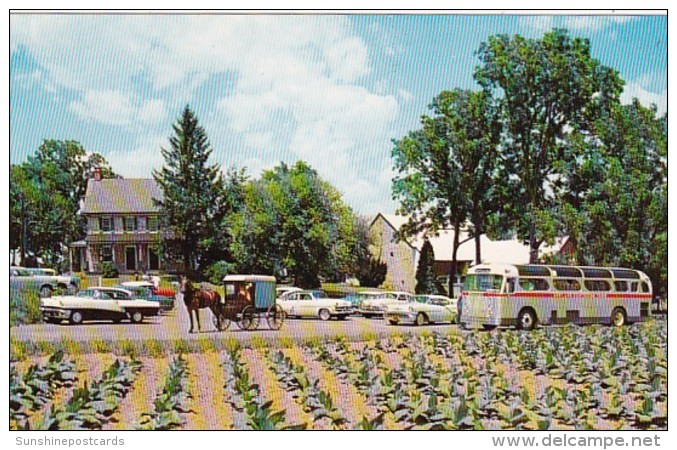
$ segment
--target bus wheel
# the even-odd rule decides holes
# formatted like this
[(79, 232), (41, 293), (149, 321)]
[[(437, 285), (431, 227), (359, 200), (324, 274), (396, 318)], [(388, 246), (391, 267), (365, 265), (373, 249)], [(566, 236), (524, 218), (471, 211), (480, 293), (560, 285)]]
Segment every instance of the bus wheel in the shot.
[(517, 328), (523, 330), (534, 330), (537, 321), (535, 313), (531, 308), (526, 308), (521, 311), (520, 312), (518, 317)]
[(625, 325), (626, 323), (626, 316), (624, 310), (621, 308), (616, 308), (612, 311), (611, 318), (611, 324), (615, 327), (621, 327)]

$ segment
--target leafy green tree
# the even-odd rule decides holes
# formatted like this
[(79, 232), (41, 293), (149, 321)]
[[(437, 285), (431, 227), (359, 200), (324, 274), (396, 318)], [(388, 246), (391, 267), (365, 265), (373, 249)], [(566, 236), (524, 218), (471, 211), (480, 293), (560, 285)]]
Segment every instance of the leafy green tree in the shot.
[(603, 65), (590, 55), (590, 43), (587, 39), (571, 38), (565, 30), (553, 30), (539, 39), (528, 39), (518, 35), (511, 38), (506, 35), (491, 36), (479, 49), (480, 64), (473, 75), (480, 85), (499, 99), (505, 138), (502, 143), (501, 161), (504, 174), (500, 177), (507, 184), (503, 190), (509, 210), (505, 212), (501, 223), (517, 230), (518, 236), (529, 243), (531, 251), (530, 262), (537, 262), (539, 244), (553, 239), (556, 205), (549, 185), (560, 175), (561, 166), (578, 156), (567, 151), (576, 148), (566, 145), (568, 136), (574, 133), (589, 134), (596, 119), (606, 113), (613, 104), (617, 103), (623, 84), (616, 71)]
[(454, 233), (449, 292), (457, 275), (457, 252), (463, 242), (460, 238), (462, 228), (469, 221), (471, 225), (471, 235), (475, 237), (477, 261), (481, 261), (480, 236), (486, 232), (489, 218), (499, 203), (495, 201), (494, 182), (499, 139), (501, 129), (496, 110), (489, 92), (475, 92), (456, 89), (452, 91), (444, 91), (434, 98), (430, 107), (434, 115), (422, 117), (422, 128), (412, 132), (396, 143), (392, 153), (398, 175), (393, 181), (393, 197), (401, 203), (398, 212), (410, 216), (409, 222), (400, 229), (403, 236), (410, 236), (425, 231), (433, 235), (441, 229), (452, 229)]
[(450, 149), (454, 153), (460, 172), (460, 183), (457, 201), (467, 205), (469, 227), (470, 235), (475, 239), (476, 263), (481, 263), (481, 235), (486, 233), (492, 215), (500, 209), (501, 203), (497, 198), (495, 178), (498, 166), (498, 150), (501, 132), (501, 123), (498, 117), (498, 111), (492, 98), (487, 91), (476, 92), (456, 89), (452, 91), (443, 91), (433, 102), (444, 118), (446, 125), (446, 137), (450, 143)]
[(416, 281), (415, 294), (437, 294), (436, 280), (436, 276), (434, 268), (435, 258), (434, 251), (429, 239), (425, 238), (424, 243), (421, 249), (419, 260), (416, 273)]
[(22, 264), (34, 264), (39, 256), (45, 263), (55, 267), (66, 261), (68, 244), (82, 237), (85, 231), (85, 221), (78, 213), (80, 202), (84, 199), (87, 181), (95, 167), (100, 168), (103, 177), (115, 177), (106, 160), (99, 153), (88, 153), (77, 141), (44, 140), (34, 155), (30, 156), (22, 164), (10, 166), (10, 247), (13, 251), (18, 248), (21, 254)]
[(261, 178), (252, 182), (245, 187), (244, 194), (246, 207), (235, 215), (232, 220), (233, 240), (232, 250), (239, 271), (279, 275), (286, 272), (298, 286), (308, 288), (319, 287), (321, 275), (337, 278), (350, 271), (354, 255), (354, 214), (342, 201), (340, 194), (302, 160), (291, 167), (283, 164), (263, 173)]
[(452, 244), (452, 263), (450, 273), (450, 290), (457, 271), (457, 254), (461, 243), (460, 238), (461, 227), (467, 219), (467, 204), (458, 200), (462, 197), (461, 170), (446, 134), (446, 126), (443, 118), (436, 110), (437, 116), (432, 118), (426, 116), (422, 117), (423, 129), (411, 132), (396, 143), (391, 153), (395, 163), (395, 168), (400, 174), (393, 179), (393, 198), (401, 203), (397, 213), (410, 216), (408, 222), (400, 228), (400, 237), (413, 236), (424, 231), (433, 235), (442, 229), (452, 229), (454, 233), (454, 240)]
[(585, 143), (586, 152), (570, 171), (572, 181), (564, 199), (567, 207), (563, 212), (564, 232), (575, 238), (577, 252), (576, 257), (581, 264), (611, 265), (636, 268), (647, 272), (652, 279), (656, 293), (666, 295), (667, 287), (667, 115), (658, 118), (655, 107), (649, 108), (643, 106), (635, 99), (631, 105), (614, 105), (608, 119), (597, 123), (595, 130), (595, 139)]
[(197, 117), (187, 105), (173, 127), (174, 135), (170, 137), (170, 147), (161, 149), (165, 162), (160, 171), (153, 171), (153, 175), (163, 192), (163, 200), (156, 200), (169, 233), (163, 239), (163, 250), (168, 257), (179, 256), (182, 260), (186, 271), (195, 277), (216, 260), (222, 259), (215, 255), (215, 248), (219, 243), (216, 237), (224, 231), (218, 228), (224, 221), (229, 208), (224, 179), (218, 164), (208, 164), (212, 149), (204, 128), (200, 125)]

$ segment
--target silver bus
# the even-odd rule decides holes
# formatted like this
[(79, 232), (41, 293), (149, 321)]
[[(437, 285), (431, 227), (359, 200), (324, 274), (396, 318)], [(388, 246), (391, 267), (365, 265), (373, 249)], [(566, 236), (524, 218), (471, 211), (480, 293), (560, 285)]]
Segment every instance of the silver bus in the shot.
[(632, 269), (599, 267), (543, 265), (480, 264), (468, 270), (460, 304), (461, 326), (468, 328), (508, 326), (529, 330), (540, 324), (609, 324), (619, 327), (629, 323), (642, 321), (650, 317), (650, 306), (652, 298), (651, 282), (645, 273)]

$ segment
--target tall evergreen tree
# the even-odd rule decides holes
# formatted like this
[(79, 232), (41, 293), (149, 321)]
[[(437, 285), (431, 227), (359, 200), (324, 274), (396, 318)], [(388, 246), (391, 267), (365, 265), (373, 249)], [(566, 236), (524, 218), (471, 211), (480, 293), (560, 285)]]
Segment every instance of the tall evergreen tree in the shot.
[(193, 276), (198, 276), (214, 259), (220, 259), (214, 253), (214, 248), (218, 243), (215, 237), (220, 235), (219, 226), (223, 221), (228, 209), (228, 201), (225, 192), (225, 185), (219, 164), (208, 164), (212, 149), (204, 128), (200, 125), (198, 119), (190, 107), (186, 106), (177, 122), (173, 126), (174, 134), (170, 139), (170, 147), (161, 149), (165, 164), (160, 171), (153, 171), (153, 175), (163, 192), (163, 199), (157, 201), (168, 232), (163, 241), (163, 250), (167, 256), (177, 256), (182, 258), (186, 271)]
[(416, 274), (416, 281), (415, 294), (437, 294), (436, 281), (436, 277), (434, 267), (435, 256), (433, 247), (428, 238), (425, 238), (421, 251)]

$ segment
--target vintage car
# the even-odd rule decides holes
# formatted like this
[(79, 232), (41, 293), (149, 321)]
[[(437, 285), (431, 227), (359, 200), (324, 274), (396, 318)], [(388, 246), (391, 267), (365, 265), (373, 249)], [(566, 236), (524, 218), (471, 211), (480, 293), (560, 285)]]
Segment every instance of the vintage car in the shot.
[(102, 287), (94, 287), (80, 291), (77, 295), (67, 296), (56, 296), (41, 299), (40, 307), (44, 320), (49, 323), (60, 323), (64, 320), (68, 320), (72, 324), (79, 324), (86, 320), (112, 320), (115, 324), (127, 319), (134, 323), (140, 323), (146, 317), (159, 315), (160, 305), (156, 302), (135, 298), (131, 292), (125, 289)]
[(158, 302), (162, 311), (169, 311), (173, 309), (175, 305), (175, 294), (173, 291), (159, 288), (156, 288), (152, 282), (146, 281), (129, 281), (121, 283), (118, 287), (122, 289), (129, 290), (135, 296), (133, 297), (151, 301)]
[(415, 301), (415, 297), (411, 294), (406, 292), (364, 292), (360, 295), (369, 295), (369, 298), (364, 299), (360, 304), (359, 311), (361, 315), (367, 318), (378, 316), (384, 316), (387, 305), (391, 303), (410, 302)]
[(423, 325), (429, 323), (452, 322), (456, 322), (458, 315), (456, 301), (447, 297), (439, 295), (428, 295), (424, 296), (417, 296), (415, 301), (391, 303), (387, 305), (385, 316), (389, 323), (393, 325), (404, 323), (419, 325)]
[(301, 289), (296, 287), (288, 286), (279, 286), (277, 287), (276, 288), (276, 295), (277, 299), (281, 299), (288, 295), (289, 294), (295, 292), (299, 292), (303, 290)]
[(354, 312), (351, 304), (345, 300), (328, 298), (325, 292), (320, 290), (304, 290), (289, 293), (277, 300), (277, 304), (280, 306), (287, 316), (294, 317), (318, 317), (322, 320), (326, 321), (334, 317), (342, 320)]
[(16, 289), (20, 289), (29, 288), (38, 290), (41, 297), (50, 297), (54, 292), (65, 293), (73, 293), (77, 292), (79, 284), (79, 278), (74, 276), (58, 275), (55, 270), (43, 268), (26, 268), (13, 265), (10, 269), (10, 277), (12, 286)]

